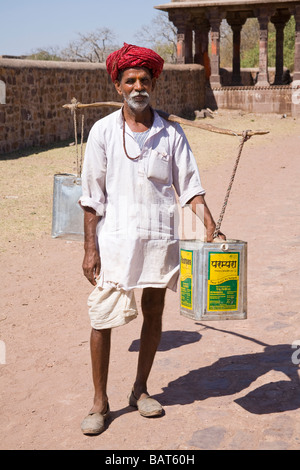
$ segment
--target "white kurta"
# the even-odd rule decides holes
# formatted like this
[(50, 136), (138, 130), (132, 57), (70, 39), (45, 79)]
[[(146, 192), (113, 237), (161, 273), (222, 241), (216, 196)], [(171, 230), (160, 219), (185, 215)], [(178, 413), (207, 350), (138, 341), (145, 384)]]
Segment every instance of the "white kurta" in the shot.
[(194, 195), (204, 194), (196, 162), (183, 131), (179, 125), (164, 120), (155, 111), (154, 123), (141, 151), (130, 128), (126, 125), (125, 132), (127, 153), (132, 157), (141, 156), (133, 161), (126, 157), (123, 146), (123, 112), (119, 110), (94, 123), (89, 135), (85, 155), (82, 176), (82, 196), (80, 200), (81, 205), (93, 208), (101, 218), (97, 228), (97, 238), (101, 261), (101, 271), (98, 285), (102, 287), (114, 287), (125, 290), (148, 287), (168, 287), (175, 291), (179, 272), (179, 245), (176, 233), (176, 192), (182, 208)]

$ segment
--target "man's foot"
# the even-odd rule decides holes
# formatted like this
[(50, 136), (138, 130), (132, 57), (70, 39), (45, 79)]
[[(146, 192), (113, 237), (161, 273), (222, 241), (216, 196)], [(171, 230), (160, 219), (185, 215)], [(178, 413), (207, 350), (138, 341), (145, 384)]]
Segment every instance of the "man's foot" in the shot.
[(105, 429), (105, 420), (109, 414), (110, 410), (109, 408), (109, 404), (107, 404), (107, 409), (105, 413), (95, 412), (97, 413), (90, 412), (86, 417), (81, 424), (81, 429), (84, 435), (96, 435), (102, 433)]
[(161, 416), (163, 412), (163, 409), (160, 403), (156, 400), (150, 397), (149, 395), (145, 397), (138, 399), (137, 399), (132, 391), (128, 398), (129, 400), (129, 405), (134, 407), (138, 409), (139, 413), (144, 417), (154, 417)]

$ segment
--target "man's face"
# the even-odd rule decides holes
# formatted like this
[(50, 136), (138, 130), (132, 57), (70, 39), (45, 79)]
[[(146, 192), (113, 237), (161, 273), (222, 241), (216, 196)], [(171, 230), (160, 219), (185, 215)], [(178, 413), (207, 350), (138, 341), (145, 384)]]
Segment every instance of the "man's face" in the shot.
[(156, 79), (152, 79), (150, 72), (145, 68), (132, 68), (124, 70), (120, 83), (119, 81), (115, 81), (115, 86), (118, 93), (123, 96), (124, 99), (130, 108), (135, 111), (142, 111), (149, 105), (151, 94), (155, 86)]

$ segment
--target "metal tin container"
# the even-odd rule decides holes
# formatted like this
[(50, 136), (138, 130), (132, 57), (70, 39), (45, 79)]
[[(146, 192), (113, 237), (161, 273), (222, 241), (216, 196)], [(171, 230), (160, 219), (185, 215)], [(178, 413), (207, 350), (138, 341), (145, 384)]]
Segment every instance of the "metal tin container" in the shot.
[(207, 243), (196, 240), (181, 240), (180, 245), (180, 314), (194, 320), (239, 320), (247, 318), (247, 243), (239, 240), (230, 240), (222, 242)]
[(58, 237), (70, 240), (82, 240), (84, 235), (84, 218), (83, 211), (78, 202), (78, 201), (82, 194), (81, 178), (71, 174), (54, 174), (53, 199), (52, 230), (52, 238), (58, 238)]

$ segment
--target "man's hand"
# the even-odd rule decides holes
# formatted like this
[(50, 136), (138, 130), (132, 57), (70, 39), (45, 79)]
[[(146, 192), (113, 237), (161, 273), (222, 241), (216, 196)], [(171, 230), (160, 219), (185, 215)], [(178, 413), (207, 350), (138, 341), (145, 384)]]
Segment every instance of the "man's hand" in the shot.
[(211, 229), (207, 229), (206, 234), (207, 242), (221, 242), (225, 240), (226, 240), (226, 236), (220, 231), (218, 231), (217, 236), (218, 237), (213, 238), (213, 237), (215, 230), (216, 227), (215, 227)]
[(100, 275), (101, 263), (100, 256), (96, 246), (96, 231), (97, 225), (100, 220), (100, 218), (96, 213), (94, 209), (87, 207), (83, 207), (84, 211), (84, 232), (85, 236), (84, 245), (85, 253), (82, 265), (83, 272), (85, 276), (89, 281), (92, 285), (97, 286), (96, 278)]
[(99, 254), (96, 248), (92, 248), (94, 249), (86, 249), (84, 257), (82, 267), (84, 275), (89, 281), (92, 285), (96, 286), (97, 282), (96, 283), (96, 279), (99, 275), (100, 274), (101, 262)]
[(216, 224), (208, 207), (205, 201), (204, 196), (200, 195), (197, 195), (188, 202), (191, 206), (192, 211), (202, 220), (206, 229), (206, 234), (205, 241), (210, 243), (214, 241), (216, 242), (219, 241), (226, 240), (226, 236), (219, 231), (218, 233), (218, 237), (214, 239), (213, 236), (216, 228)]

